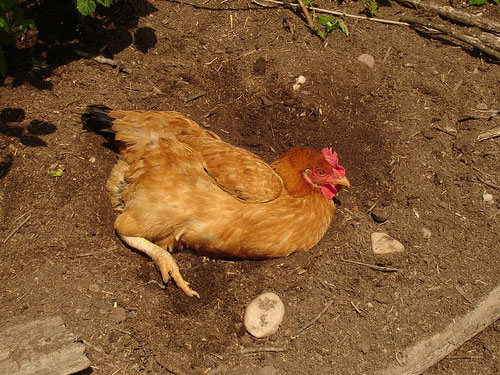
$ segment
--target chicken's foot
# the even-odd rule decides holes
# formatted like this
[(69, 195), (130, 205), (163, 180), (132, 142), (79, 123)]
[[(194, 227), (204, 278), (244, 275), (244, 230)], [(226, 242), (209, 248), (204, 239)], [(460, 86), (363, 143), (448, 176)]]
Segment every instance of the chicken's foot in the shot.
[(188, 284), (183, 278), (173, 257), (169, 252), (144, 238), (140, 237), (135, 237), (121, 236), (121, 239), (130, 246), (148, 255), (155, 263), (158, 267), (162, 275), (162, 278), (165, 283), (168, 282), (171, 276), (182, 291), (189, 296), (195, 296), (200, 298), (199, 294), (195, 291), (189, 288)]

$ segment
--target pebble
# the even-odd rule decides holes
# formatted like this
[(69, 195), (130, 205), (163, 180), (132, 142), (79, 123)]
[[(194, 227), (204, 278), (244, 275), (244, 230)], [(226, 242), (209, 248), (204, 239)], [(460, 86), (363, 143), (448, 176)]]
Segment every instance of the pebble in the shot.
[(429, 139), (433, 139), (434, 137), (434, 132), (430, 129), (424, 129), (421, 133), (424, 138)]
[(296, 82), (293, 86), (293, 90), (296, 91), (300, 89), (302, 85), (306, 82), (306, 78), (303, 76), (301, 75), (296, 78)]
[(374, 221), (378, 223), (383, 223), (387, 221), (389, 219), (390, 215), (390, 210), (386, 208), (382, 207), (378, 206), (380, 207), (376, 207), (372, 210), (371, 215)]
[(113, 308), (109, 314), (108, 317), (110, 320), (116, 323), (120, 323), (126, 320), (127, 316), (126, 315), (126, 311), (124, 308), (118, 307), (117, 308)]
[(261, 99), (263, 105), (267, 107), (272, 106), (273, 103), (272, 102), (267, 96), (262, 96)]
[(363, 63), (369, 67), (372, 68), (374, 65), (375, 64), (374, 57), (368, 54), (363, 54), (358, 57), (358, 61), (362, 62)]
[(424, 227), (423, 226), (420, 230), (423, 238), (427, 240), (429, 240), (431, 237), (432, 233), (428, 228)]
[(263, 366), (257, 373), (257, 375), (276, 375), (277, 373), (277, 369), (272, 366)]
[(476, 109), (481, 110), (488, 110), (488, 105), (486, 103), (482, 102), (481, 102), (477, 104)]
[(484, 202), (488, 204), (492, 204), (494, 203), (493, 196), (493, 195), (488, 193), (484, 193), (482, 197)]
[(95, 292), (99, 292), (100, 288), (98, 284), (97, 283), (94, 283), (90, 284), (88, 288), (90, 290), (88, 291)]
[(258, 338), (267, 337), (271, 335), (277, 331), (285, 313), (284, 305), (280, 298), (274, 293), (267, 292), (260, 295), (250, 302), (245, 311), (244, 322), (245, 327), (251, 335)]
[(383, 255), (395, 253), (400, 252), (404, 252), (405, 248), (403, 244), (387, 234), (383, 232), (375, 232), (371, 234), (372, 249), (374, 254), (379, 255)]

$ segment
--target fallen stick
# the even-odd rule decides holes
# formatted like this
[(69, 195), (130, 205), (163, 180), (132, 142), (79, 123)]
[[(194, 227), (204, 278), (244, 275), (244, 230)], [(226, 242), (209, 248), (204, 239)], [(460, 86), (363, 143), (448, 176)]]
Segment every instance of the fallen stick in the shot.
[(302, 0), (297, 0), (298, 3), (306, 19), (308, 25), (311, 30), (314, 30), (314, 24), (311, 16), (307, 8), (304, 4)]
[(31, 216), (32, 215), (28, 215), (20, 224), (9, 233), (3, 241), (4, 244), (18, 231), (30, 220)]
[[(320, 13), (329, 14), (344, 17), (372, 21), (387, 24), (399, 25), (404, 26), (409, 26), (409, 24), (404, 22), (377, 18), (371, 17), (362, 16), (350, 14), (343, 12), (330, 10), (311, 6), (307, 6), (307, 9)], [(298, 4), (291, 3), (287, 3), (282, 1), (276, 0), (259, 0), (266, 2), (283, 6), (298, 7)], [(265, 6), (258, 1), (251, 1), (255, 4), (261, 6)]]
[(485, 32), (482, 32), (478, 37), (484, 44), (489, 46), (490, 47), (495, 49), (500, 50), (500, 37), (497, 36), (493, 34)]
[(460, 23), (471, 26), (475, 26), (482, 29), (482, 30), (494, 32), (500, 35), (500, 23), (486, 19), (484, 16), (480, 16), (463, 12), (449, 6), (440, 6), (436, 4), (426, 3), (420, 0), (397, 0), (395, 1), (403, 5), (410, 5), (417, 9), (422, 9), (435, 12), (441, 16)]
[(402, 352), (397, 352), (396, 357), (398, 364), (393, 364), (377, 374), (382, 375), (416, 375), (420, 374), (425, 370), (435, 364), (478, 333), (500, 318), (500, 286), (498, 286), (471, 311), (457, 320), (442, 331), (427, 339), (422, 340), (413, 346), (406, 349)]
[(346, 259), (341, 258), (340, 260), (343, 262), (362, 266), (370, 268), (374, 270), (385, 272), (398, 272), (399, 270), (398, 268), (379, 266), (375, 265)]
[(319, 314), (306, 324), (298, 330), (294, 336), (294, 338), (298, 336), (299, 334), (313, 325), (325, 314), (329, 307), (333, 304), (334, 300), (329, 301), (327, 304)]
[(76, 49), (75, 53), (80, 56), (85, 58), (92, 59), (99, 63), (104, 64), (106, 64), (118, 69), (120, 71), (131, 75), (131, 71), (127, 68), (124, 67), (120, 65), (114, 60), (107, 58), (103, 57), (105, 56), (99, 55), (94, 57), (90, 54), (83, 51), (77, 50)]
[(437, 30), (450, 36), (454, 38), (464, 42), (472, 46), (490, 56), (500, 60), (500, 52), (490, 48), (484, 45), (479, 39), (465, 35), (450, 29), (442, 25), (422, 20), (412, 17), (403, 17), (401, 20), (415, 26), (425, 27), (425, 28)]
[(499, 126), (486, 131), (481, 133), (477, 136), (477, 140), (478, 142), (486, 140), (500, 136), (500, 126)]

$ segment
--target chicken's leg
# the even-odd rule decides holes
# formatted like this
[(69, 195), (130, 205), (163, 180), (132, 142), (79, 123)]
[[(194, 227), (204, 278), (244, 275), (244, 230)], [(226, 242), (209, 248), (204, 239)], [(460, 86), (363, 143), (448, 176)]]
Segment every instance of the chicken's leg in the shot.
[(199, 294), (195, 291), (189, 288), (188, 283), (183, 278), (173, 257), (169, 252), (144, 238), (140, 237), (135, 237), (121, 236), (122, 240), (130, 246), (146, 254), (153, 260), (160, 270), (164, 282), (168, 282), (171, 276), (182, 291), (189, 296), (195, 296), (200, 298)]

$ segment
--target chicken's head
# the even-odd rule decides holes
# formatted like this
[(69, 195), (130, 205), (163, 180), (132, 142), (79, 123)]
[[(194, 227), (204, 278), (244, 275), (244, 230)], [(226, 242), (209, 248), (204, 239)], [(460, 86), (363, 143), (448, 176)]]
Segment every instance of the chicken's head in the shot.
[(332, 148), (323, 148), (321, 153), (323, 157), (323, 160), (318, 160), (316, 164), (310, 168), (306, 169), (304, 172), (304, 179), (314, 187), (319, 188), (324, 197), (329, 200), (331, 199), (341, 190), (342, 186), (350, 187), (350, 184), (348, 180), (345, 176), (345, 168), (344, 168), (338, 164), (338, 157), (336, 152), (332, 152)]

